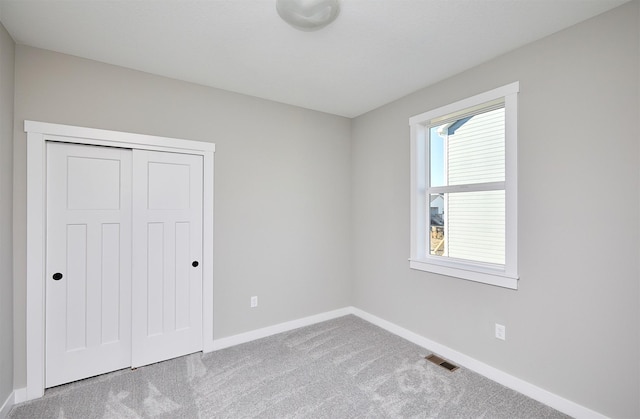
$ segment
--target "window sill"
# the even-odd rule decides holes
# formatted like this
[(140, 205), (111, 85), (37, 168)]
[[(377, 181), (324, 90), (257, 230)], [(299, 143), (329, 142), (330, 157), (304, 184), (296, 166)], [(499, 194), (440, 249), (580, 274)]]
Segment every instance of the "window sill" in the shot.
[(410, 268), (413, 269), (468, 280), (515, 290), (518, 289), (518, 278), (509, 276), (503, 271), (490, 272), (492, 269), (483, 269), (484, 273), (477, 270), (472, 270), (471, 266), (468, 267), (463, 265), (459, 267), (448, 266), (432, 263), (423, 260), (409, 259)]

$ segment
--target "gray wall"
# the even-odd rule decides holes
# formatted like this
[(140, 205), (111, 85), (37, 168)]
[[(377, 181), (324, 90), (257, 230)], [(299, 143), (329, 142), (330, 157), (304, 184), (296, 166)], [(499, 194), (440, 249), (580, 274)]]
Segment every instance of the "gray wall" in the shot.
[[(355, 119), (352, 128), (352, 173), (354, 246), (354, 305), (577, 403), (614, 417), (640, 417), (640, 301), (638, 253), (639, 245), (639, 5), (636, 1), (505, 55)], [(409, 269), (409, 116), (518, 80), (520, 84), (519, 107), (519, 217), (520, 283), (518, 291), (504, 289)], [(506, 342), (493, 338), (495, 322), (506, 325)]]
[(0, 407), (13, 390), (13, 310), (12, 227), (13, 223), (12, 218), (13, 165), (12, 161), (13, 151), (13, 111), (14, 89), (14, 42), (0, 23)]
[[(24, 119), (205, 141), (216, 142), (215, 166), (214, 335), (219, 338), (347, 306), (350, 302), (351, 281), (350, 234), (350, 119), (343, 118), (209, 88), (29, 47), (17, 46), (16, 51), (15, 154), (14, 166), (16, 329), (16, 388), (25, 386), (25, 182), (26, 136), (23, 131)], [(259, 296), (259, 308), (249, 309), (251, 295)]]
[[(215, 216), (215, 338), (219, 338), (352, 304), (575, 402), (614, 417), (640, 417), (640, 290), (639, 281), (640, 195), (639, 104), (640, 7), (637, 1), (520, 49), (350, 121), (345, 119), (24, 46), (16, 47), (16, 91), (13, 150), (9, 138), (11, 106), (11, 41), (5, 33), (0, 34), (0, 148), (0, 234), (1, 328), (0, 379), (0, 399), (10, 391), (11, 357), (11, 300), (11, 248), (6, 241), (12, 226), (7, 194), (11, 194), (11, 158), (13, 152), (15, 388), (25, 386), (25, 135), (21, 129), (26, 119), (216, 142)], [(409, 270), (409, 162), (408, 117), (516, 80), (520, 80), (520, 289), (515, 291)], [(507, 325), (507, 341), (492, 338), (495, 322)], [(260, 307), (249, 310), (249, 296), (259, 295)]]

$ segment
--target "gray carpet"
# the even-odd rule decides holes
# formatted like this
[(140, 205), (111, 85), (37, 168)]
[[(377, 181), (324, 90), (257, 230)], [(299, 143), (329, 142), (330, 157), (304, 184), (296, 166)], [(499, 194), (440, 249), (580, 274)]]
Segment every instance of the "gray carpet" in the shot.
[(254, 418), (498, 418), (562, 418), (566, 416), (548, 407), (463, 368), (452, 372), (424, 360), (428, 351), (354, 316), (350, 315), (208, 354), (195, 354), (137, 369), (119, 371), (47, 390), (43, 398), (15, 406), (8, 416), (12, 419), (25, 418)]

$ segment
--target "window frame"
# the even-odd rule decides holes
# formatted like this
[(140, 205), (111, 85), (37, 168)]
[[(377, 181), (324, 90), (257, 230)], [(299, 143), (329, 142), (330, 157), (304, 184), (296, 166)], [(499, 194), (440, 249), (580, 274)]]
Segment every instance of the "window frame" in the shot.
[[(411, 237), (409, 265), (411, 269), (430, 272), (512, 289), (518, 289), (518, 248), (517, 229), (518, 225), (517, 196), (517, 121), (519, 82), (515, 82), (414, 116), (409, 119), (411, 144), (410, 148), (411, 164), (410, 194), (411, 198)], [(494, 102), (504, 100), (505, 120), (505, 178), (504, 182), (505, 200), (505, 264), (495, 264), (431, 255), (427, 251), (428, 238), (427, 233), (427, 201), (434, 188), (428, 188), (430, 168), (430, 159), (429, 128), (440, 120), (471, 110), (475, 113)], [(465, 185), (462, 189), (466, 192), (472, 192), (474, 187)], [(454, 186), (447, 189), (458, 188)]]

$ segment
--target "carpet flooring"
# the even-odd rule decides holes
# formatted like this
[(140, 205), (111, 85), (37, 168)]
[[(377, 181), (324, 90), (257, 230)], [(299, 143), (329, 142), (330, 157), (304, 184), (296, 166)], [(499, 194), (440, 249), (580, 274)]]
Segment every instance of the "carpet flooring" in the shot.
[(10, 419), (28, 418), (81, 419), (101, 418), (397, 418), (567, 418), (564, 414), (464, 368), (451, 372), (424, 359), (428, 351), (352, 315), (343, 317), (207, 354), (198, 353), (132, 370), (123, 370), (49, 389), (42, 398), (15, 406), (9, 414)]

